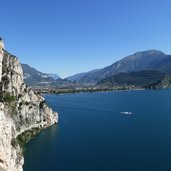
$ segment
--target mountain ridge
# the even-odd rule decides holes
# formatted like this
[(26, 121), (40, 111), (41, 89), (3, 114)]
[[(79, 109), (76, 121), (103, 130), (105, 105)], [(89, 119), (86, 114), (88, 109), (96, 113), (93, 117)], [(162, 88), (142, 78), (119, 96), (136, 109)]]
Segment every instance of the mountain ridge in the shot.
[(96, 69), (86, 72), (76, 74), (68, 77), (64, 79), (60, 79), (54, 80), (49, 74), (45, 74), (33, 68), (29, 66), (35, 73), (35, 70), (36, 70), (36, 74), (32, 74), (33, 77), (27, 77), (29, 72), (23, 67), (25, 77), (25, 81), (28, 85), (33, 86), (39, 86), (62, 88), (72, 87), (89, 86), (94, 86), (103, 80), (107, 79), (121, 73), (129, 73), (143, 71), (147, 70), (155, 71), (159, 71), (166, 74), (171, 75), (171, 55), (168, 55), (159, 50), (157, 50), (151, 49), (153, 50), (142, 51), (134, 53), (123, 58), (113, 63), (112, 64), (101, 69)]
[(25, 64), (21, 64), (24, 74), (24, 80), (26, 84), (30, 86), (30, 85), (32, 86), (45, 85), (50, 84), (55, 82), (56, 80), (61, 79), (59, 75), (50, 73), (51, 74), (44, 73), (40, 71), (39, 71), (33, 67), (29, 66), (31, 65)]
[(105, 87), (117, 87), (130, 88), (128, 87), (137, 88), (160, 88), (163, 86), (162, 83), (163, 81), (167, 80), (169, 81), (167, 85), (163, 85), (166, 87), (169, 87), (171, 83), (170, 80), (171, 80), (169, 76), (166, 74), (156, 70), (146, 70), (142, 71), (126, 73), (120, 73), (104, 79), (97, 83), (98, 86)]
[[(83, 83), (97, 84), (99, 81), (114, 75), (116, 75), (120, 73), (124, 73), (135, 72), (143, 70), (161, 70), (162, 66), (165, 65), (166, 65), (166, 62), (163, 61), (167, 59), (170, 59), (171, 57), (170, 55), (167, 55), (161, 51), (157, 50), (148, 50), (146, 51), (137, 52), (132, 55), (127, 56), (118, 61), (117, 61), (112, 64), (97, 71), (92, 74), (89, 74), (83, 77), (79, 82), (85, 84)], [(165, 72), (170, 72), (169, 69), (169, 67), (165, 67)], [(163, 63), (161, 67), (160, 65), (161, 65), (162, 61)]]

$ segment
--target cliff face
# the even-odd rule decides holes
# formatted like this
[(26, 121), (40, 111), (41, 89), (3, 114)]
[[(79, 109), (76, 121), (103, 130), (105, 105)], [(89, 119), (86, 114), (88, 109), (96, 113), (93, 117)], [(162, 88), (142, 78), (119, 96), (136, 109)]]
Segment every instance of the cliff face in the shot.
[(23, 171), (22, 166), (24, 162), (23, 156), (22, 154), (22, 150), (19, 144), (18, 137), (20, 135), (28, 130), (32, 130), (33, 128), (37, 128), (41, 129), (52, 125), (58, 122), (58, 114), (53, 112), (51, 108), (48, 107), (43, 97), (38, 94), (36, 94), (30, 89), (26, 86), (23, 80), (23, 72), (20, 64), (18, 59), (14, 56), (10, 54), (6, 51), (0, 48), (0, 171)]

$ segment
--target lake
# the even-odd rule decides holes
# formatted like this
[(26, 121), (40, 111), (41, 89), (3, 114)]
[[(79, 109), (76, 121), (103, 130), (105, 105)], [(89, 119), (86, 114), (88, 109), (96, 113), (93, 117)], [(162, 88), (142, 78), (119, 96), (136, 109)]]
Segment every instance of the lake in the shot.
[[(53, 109), (59, 113), (59, 123), (41, 132), (36, 138), (32, 140), (26, 145), (24, 171), (170, 171), (171, 169), (171, 90), (167, 90), (147, 91), (144, 90), (140, 91), (124, 91), (108, 92), (86, 93), (59, 95), (45, 95), (47, 102)], [(120, 112), (132, 112), (132, 114), (125, 114)]]

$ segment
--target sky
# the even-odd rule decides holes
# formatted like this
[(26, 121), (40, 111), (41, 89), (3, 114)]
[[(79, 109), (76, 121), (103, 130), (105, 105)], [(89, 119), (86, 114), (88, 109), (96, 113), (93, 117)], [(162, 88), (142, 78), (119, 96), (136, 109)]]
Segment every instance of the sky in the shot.
[(139, 51), (154, 49), (160, 50), (171, 55), (171, 0), (26, 0), (0, 0), (0, 35), (4, 40), (6, 48), (9, 52), (17, 56), (22, 63), (25, 63), (45, 73), (57, 73), (63, 78), (77, 73), (84, 72), (105, 67), (124, 57)]

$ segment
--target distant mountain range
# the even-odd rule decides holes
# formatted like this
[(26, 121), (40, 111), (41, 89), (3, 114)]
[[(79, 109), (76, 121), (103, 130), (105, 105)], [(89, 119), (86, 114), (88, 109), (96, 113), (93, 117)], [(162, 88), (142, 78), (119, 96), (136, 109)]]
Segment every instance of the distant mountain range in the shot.
[[(158, 50), (147, 50), (149, 51), (138, 52), (132, 55), (125, 57), (109, 66), (102, 69), (96, 69), (88, 72), (76, 74), (72, 76), (68, 77), (62, 80), (58, 75), (54, 80), (54, 75), (42, 73), (31, 67), (25, 64), (23, 66), (25, 81), (28, 85), (48, 85), (52, 84), (57, 86), (64, 85), (70, 86), (70, 85), (74, 86), (79, 85), (85, 86), (90, 85), (113, 86), (120, 85), (118, 86), (133, 85), (142, 87), (145, 86), (160, 83), (164, 80), (170, 79), (171, 73), (171, 55), (168, 55)], [(170, 83), (170, 81), (167, 81), (167, 84)]]
[(91, 84), (95, 85), (96, 84), (100, 81), (109, 77), (116, 75), (120, 73), (125, 73), (136, 72), (146, 70), (155, 70), (170, 74), (171, 74), (171, 55), (167, 55), (160, 51), (156, 50), (148, 50), (150, 51), (138, 52), (132, 55), (126, 57), (116, 62), (111, 65), (104, 68), (96, 71), (92, 73), (90, 72), (89, 74), (89, 72), (85, 75), (84, 75), (77, 81), (83, 84)]
[(101, 69), (97, 69), (87, 72), (76, 74), (72, 76), (66, 78), (65, 80), (68, 80), (74, 82), (79, 82), (80, 81), (85, 77), (90, 74), (94, 74), (93, 73), (98, 71)]
[(43, 73), (30, 66), (26, 64), (22, 64), (22, 68), (23, 70), (25, 83), (30, 86), (43, 86), (57, 82), (55, 81), (62, 78), (58, 77), (60, 76), (56, 74), (51, 74)]

